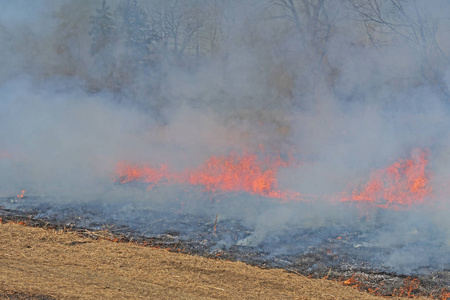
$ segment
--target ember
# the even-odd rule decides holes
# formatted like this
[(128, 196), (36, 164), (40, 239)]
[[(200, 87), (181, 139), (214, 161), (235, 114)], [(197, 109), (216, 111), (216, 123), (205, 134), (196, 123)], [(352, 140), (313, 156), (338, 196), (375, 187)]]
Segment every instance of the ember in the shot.
[(450, 292), (448, 291), (446, 290), (448, 289), (442, 289), (441, 292), (440, 296), (439, 294), (440, 299), (445, 300), (449, 299), (450, 297)]
[(344, 281), (343, 282), (344, 285), (349, 285), (358, 287), (360, 285), (359, 281), (355, 278), (355, 274), (353, 274), (350, 278)]
[(17, 195), (17, 198), (23, 198), (25, 193), (25, 190), (22, 190), (20, 194)]

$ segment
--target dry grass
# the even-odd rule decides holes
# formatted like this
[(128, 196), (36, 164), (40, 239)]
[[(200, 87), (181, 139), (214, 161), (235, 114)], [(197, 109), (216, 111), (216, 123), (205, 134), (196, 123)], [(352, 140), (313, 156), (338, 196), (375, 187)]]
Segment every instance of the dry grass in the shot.
[[(81, 237), (71, 232), (65, 233), (7, 223), (0, 226), (0, 299), (13, 292), (20, 293), (16, 299), (45, 299), (44, 295), (58, 299), (208, 299), (378, 299), (380, 298), (356, 290), (341, 283), (325, 280), (311, 279), (281, 270), (265, 270), (238, 262), (223, 261), (170, 252), (163, 250), (103, 240), (94, 240)], [(38, 298), (20, 298), (20, 295), (34, 295)]]

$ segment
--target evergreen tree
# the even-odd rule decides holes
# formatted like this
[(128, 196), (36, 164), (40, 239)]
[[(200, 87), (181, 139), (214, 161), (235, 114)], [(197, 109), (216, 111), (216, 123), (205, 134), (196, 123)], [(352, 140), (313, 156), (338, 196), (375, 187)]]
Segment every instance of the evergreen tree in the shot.
[(118, 12), (119, 16), (122, 21), (122, 34), (124, 34), (124, 39), (125, 45), (133, 51), (139, 61), (147, 59), (151, 52), (151, 47), (156, 45), (160, 39), (156, 32), (151, 27), (147, 13), (141, 8), (136, 0), (124, 0), (118, 7)]
[(91, 30), (89, 31), (89, 35), (92, 39), (91, 46), (91, 54), (94, 55), (99, 52), (112, 42), (114, 33), (114, 22), (111, 14), (109, 11), (109, 6), (106, 6), (106, 2), (107, 1), (103, 0), (101, 9), (96, 9), (96, 15), (92, 17), (90, 21), (91, 25)]

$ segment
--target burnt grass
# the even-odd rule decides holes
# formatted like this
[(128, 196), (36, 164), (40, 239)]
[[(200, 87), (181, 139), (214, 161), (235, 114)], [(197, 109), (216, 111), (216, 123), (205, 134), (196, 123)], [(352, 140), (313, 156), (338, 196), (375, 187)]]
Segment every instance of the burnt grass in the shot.
[[(386, 271), (367, 261), (355, 258), (350, 247), (339, 249), (345, 241), (349, 239), (354, 232), (350, 231), (346, 234), (330, 239), (329, 238), (299, 254), (273, 255), (257, 247), (239, 246), (234, 243), (225, 247), (221, 244), (224, 238), (220, 232), (224, 231), (235, 236), (235, 241), (252, 233), (248, 229), (236, 222), (229, 222), (225, 226), (216, 220), (205, 224), (204, 220), (200, 220), (191, 216), (177, 222), (197, 222), (195, 236), (192, 232), (189, 239), (178, 231), (165, 228), (164, 220), (155, 220), (153, 225), (160, 223), (160, 228), (159, 232), (149, 234), (107, 219), (102, 219), (101, 213), (79, 205), (65, 208), (63, 213), (59, 211), (44, 216), (42, 210), (51, 209), (44, 206), (39, 209), (13, 209), (0, 206), (0, 219), (2, 223), (13, 222), (29, 226), (58, 231), (72, 231), (88, 239), (104, 239), (120, 243), (132, 243), (146, 247), (161, 248), (170, 251), (224, 260), (239, 261), (262, 268), (281, 268), (293, 273), (314, 278), (324, 278), (341, 282), (345, 285), (354, 286), (361, 290), (380, 296), (402, 296), (406, 297), (427, 296), (437, 299), (447, 299), (450, 281), (450, 270), (446, 269), (419, 274), (409, 275)], [(31, 296), (0, 291), (0, 299), (52, 299), (42, 295)], [(321, 233), (313, 230), (303, 232), (290, 238), (295, 240), (304, 239)], [(73, 242), (74, 246), (81, 242)]]

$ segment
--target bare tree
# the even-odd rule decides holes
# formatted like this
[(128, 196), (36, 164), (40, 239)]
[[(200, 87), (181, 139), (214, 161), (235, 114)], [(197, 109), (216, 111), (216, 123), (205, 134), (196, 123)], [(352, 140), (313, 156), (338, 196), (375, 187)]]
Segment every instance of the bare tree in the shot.
[(291, 23), (293, 27), (298, 32), (302, 42), (308, 49), (318, 55), (319, 62), (322, 63), (326, 55), (330, 39), (334, 32), (336, 23), (339, 21), (339, 15), (343, 1), (313, 0), (270, 0), (268, 7), (270, 19), (280, 19), (285, 20)]
[[(350, 3), (359, 15), (361, 20), (364, 24), (367, 34), (370, 40), (374, 45), (379, 46), (387, 44), (392, 44), (398, 41), (405, 44), (417, 54), (419, 64), (422, 77), (429, 83), (437, 87), (446, 97), (450, 97), (450, 95), (443, 80), (443, 67), (447, 66), (449, 62), (449, 58), (441, 48), (436, 38), (439, 27), (439, 21), (428, 12), (423, 2), (419, 2), (415, 0), (350, 0)], [(426, 5), (431, 5), (428, 1)]]
[[(282, 39), (287, 45), (275, 50), (283, 54), (274, 67), (269, 82), (274, 85), (280, 97), (288, 99), (300, 107), (307, 109), (319, 107), (322, 100), (326, 98), (325, 94), (333, 93), (339, 74), (339, 69), (329, 60), (328, 53), (331, 40), (337, 33), (339, 24), (344, 18), (344, 1), (326, 0), (268, 0), (263, 10), (264, 21), (273, 26), (275, 31), (281, 33)], [(291, 67), (295, 64), (301, 64), (302, 68)], [(294, 97), (294, 90), (298, 92), (298, 97)]]
[(189, 50), (198, 55), (200, 51), (200, 42), (205, 25), (211, 16), (208, 2), (204, 2), (202, 6), (199, 4), (188, 4), (185, 2), (177, 0), (166, 0), (162, 1), (158, 0), (152, 2), (148, 10), (153, 27), (162, 39), (162, 44), (165, 50), (172, 52), (176, 57), (180, 58)]

